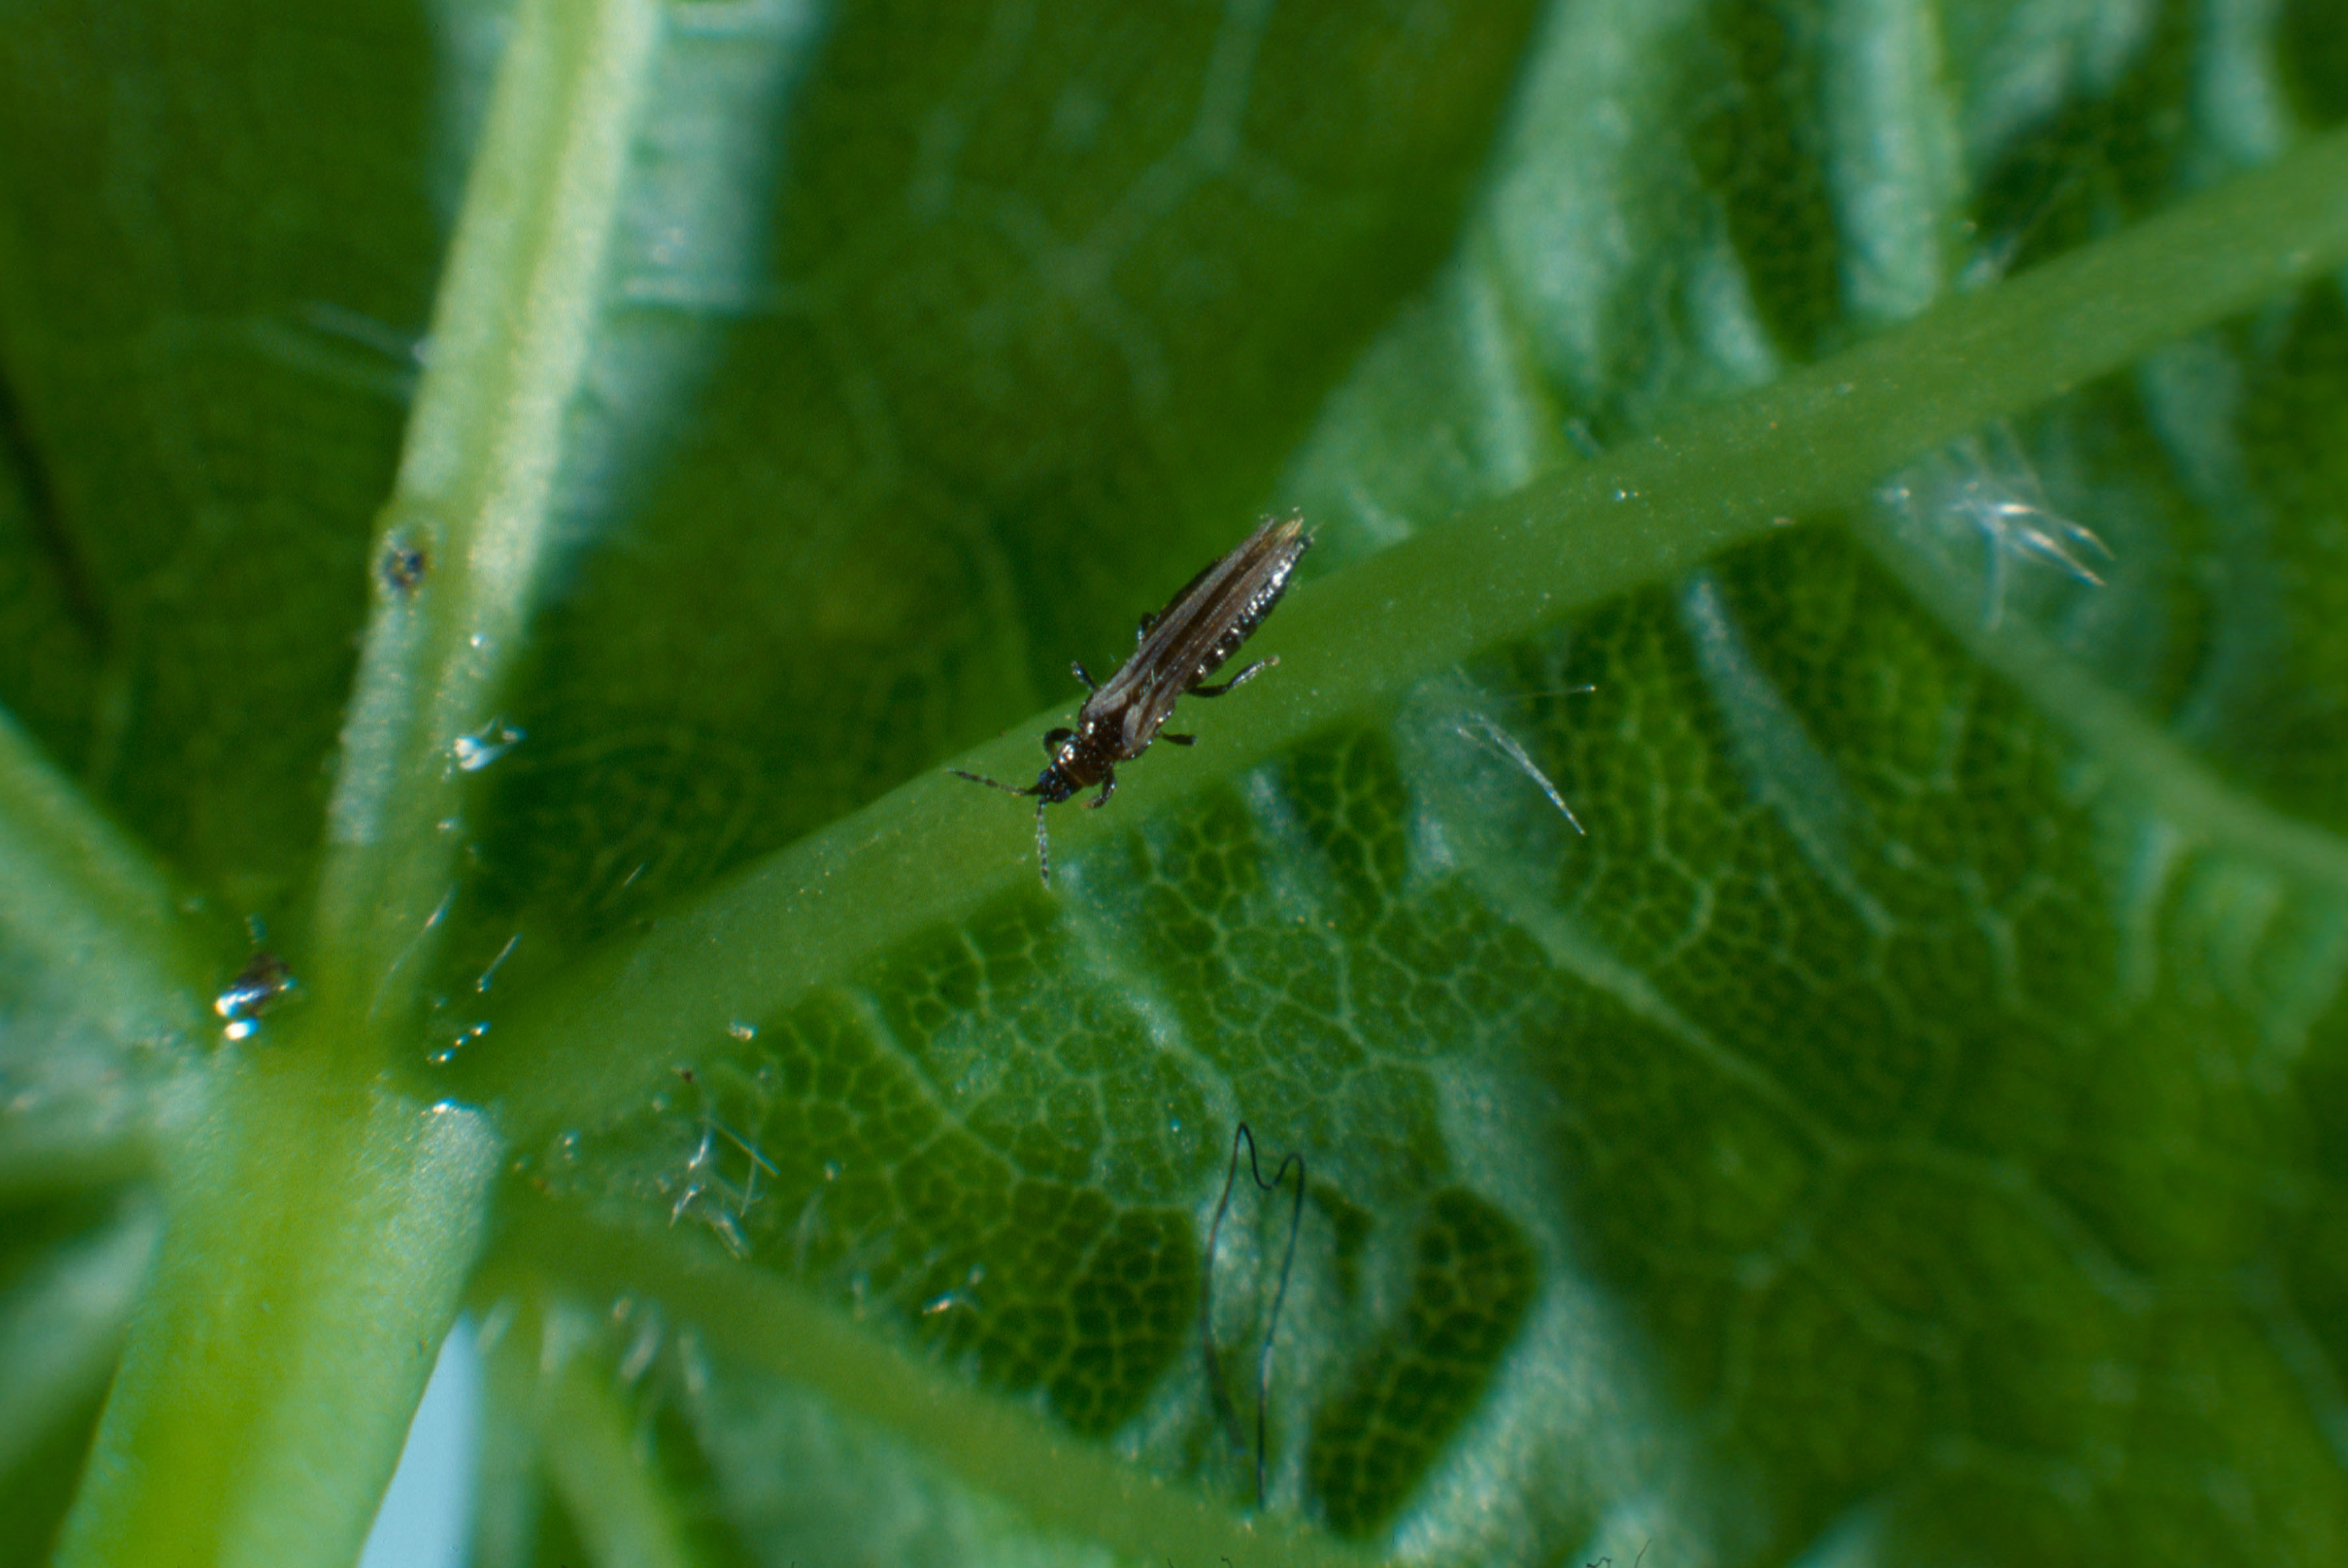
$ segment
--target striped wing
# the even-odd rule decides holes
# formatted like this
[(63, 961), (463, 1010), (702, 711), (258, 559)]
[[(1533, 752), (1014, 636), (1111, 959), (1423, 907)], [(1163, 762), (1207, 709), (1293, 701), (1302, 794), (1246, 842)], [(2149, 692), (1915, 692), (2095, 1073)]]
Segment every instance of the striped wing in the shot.
[(1134, 654), (1085, 706), (1084, 718), (1122, 717), (1122, 748), (1128, 755), (1149, 743), (1182, 695), (1209, 679), (1241, 646), (1278, 603), (1301, 556), (1312, 542), (1301, 515), (1265, 520), (1247, 539), (1199, 573), (1149, 623)]

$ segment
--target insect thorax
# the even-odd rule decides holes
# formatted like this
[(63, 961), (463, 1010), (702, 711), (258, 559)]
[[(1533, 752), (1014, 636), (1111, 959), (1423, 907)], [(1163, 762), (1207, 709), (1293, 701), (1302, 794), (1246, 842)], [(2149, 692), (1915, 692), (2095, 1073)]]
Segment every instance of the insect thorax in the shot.
[(1086, 728), (1070, 737), (1055, 752), (1038, 785), (1047, 782), (1059, 792), (1052, 798), (1061, 799), (1099, 782), (1116, 760), (1112, 747), (1105, 742), (1106, 738)]

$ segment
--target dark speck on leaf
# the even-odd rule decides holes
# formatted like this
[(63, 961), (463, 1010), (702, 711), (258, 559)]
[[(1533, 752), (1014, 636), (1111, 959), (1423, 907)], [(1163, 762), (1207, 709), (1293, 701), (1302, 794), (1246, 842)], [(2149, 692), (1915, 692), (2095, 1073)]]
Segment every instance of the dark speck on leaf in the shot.
[(395, 541), (386, 545), (382, 560), (381, 572), (386, 586), (403, 598), (412, 593), (420, 584), (429, 570), (428, 555), (421, 547)]

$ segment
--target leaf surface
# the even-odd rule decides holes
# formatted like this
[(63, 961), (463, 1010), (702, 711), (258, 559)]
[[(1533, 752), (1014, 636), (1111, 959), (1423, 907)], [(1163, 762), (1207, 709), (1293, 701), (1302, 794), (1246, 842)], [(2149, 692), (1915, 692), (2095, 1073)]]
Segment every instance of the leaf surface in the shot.
[[(0, 1058), (0, 1356), (62, 1369), (0, 1404), (0, 1479), (26, 1498), (71, 1468), (160, 1224), (139, 1172), (155, 1161), (187, 1234), (287, 1212), (202, 1186), (187, 1105), (254, 1094), (325, 1033), (391, 1097), (477, 1104), (508, 1161), (470, 1295), (491, 1359), (475, 1552), (481, 1561), (1212, 1561), (2330, 1563), (2347, 1553), (2348, 740), (2343, 147), (2337, 50), (2315, 5), (1570, 3), (1532, 7), (666, 7), (639, 88), (558, 113), (633, 117), (574, 391), (525, 366), (517, 393), (564, 397), (521, 645), (442, 769), (449, 843), (368, 850), (427, 960), (383, 969), (372, 1034), (335, 990), (222, 1051), (186, 1022), (254, 915), (299, 975), (374, 974), (312, 902), (347, 695), (442, 677), (386, 652), (404, 419), (499, 51), (549, 9), (273, 13), (198, 30), (164, 6), (33, 7), (0, 47), (0, 696), (49, 758), (0, 759), (0, 799), (91, 860), (0, 848), (9, 1019)], [(942, 776), (953, 758), (1013, 780), (1133, 624), (1264, 511), (1294, 504), (1319, 530), (1299, 588), (1252, 645), (1282, 662), (1127, 770), (1107, 810), (1056, 810), (1053, 886), (1035, 882), (1026, 808)], [(1267, 1157), (1304, 1156), (1303, 1208), (1226, 1172), (1241, 1121)], [(314, 1149), (320, 1203), (399, 1204)], [(1258, 1349), (1268, 1334), (1266, 1501), (1255, 1515)]]

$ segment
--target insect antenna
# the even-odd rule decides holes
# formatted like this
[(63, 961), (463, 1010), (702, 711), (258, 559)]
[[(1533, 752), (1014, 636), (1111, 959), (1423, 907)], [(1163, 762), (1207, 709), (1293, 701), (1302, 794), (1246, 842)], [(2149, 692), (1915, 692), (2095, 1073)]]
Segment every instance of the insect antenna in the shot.
[(1226, 1430), (1236, 1439), (1239, 1421), (1223, 1384), (1214, 1343), (1211, 1317), (1213, 1266), (1219, 1233), (1235, 1185), (1241, 1141), (1246, 1142), (1251, 1178), (1262, 1191), (1275, 1192), (1293, 1167), (1297, 1177), (1289, 1238), (1258, 1361), (1255, 1471), (1257, 1508), (1263, 1508), (1266, 1491), (1267, 1409), (1274, 1340), (1294, 1260), (1305, 1193), (1306, 1170), (1303, 1154), (1292, 1152), (1280, 1162), (1271, 1181), (1261, 1176), (1255, 1140), (1246, 1122), (1236, 1127), (1226, 1182), (1210, 1226), (1203, 1270), (1200, 1314), (1202, 1353), (1210, 1398)]
[(948, 769), (954, 776), (1015, 795), (1028, 795), (1036, 793), (1035, 789), (1012, 786), (989, 778), (958, 769)]
[(959, 769), (947, 770), (957, 777), (1014, 795), (1037, 797), (1035, 825), (1039, 869), (1042, 880), (1047, 887), (1049, 882), (1048, 842), (1045, 811), (1053, 799), (1045, 794), (1041, 784), (1024, 787), (1014, 787), (992, 779)]

